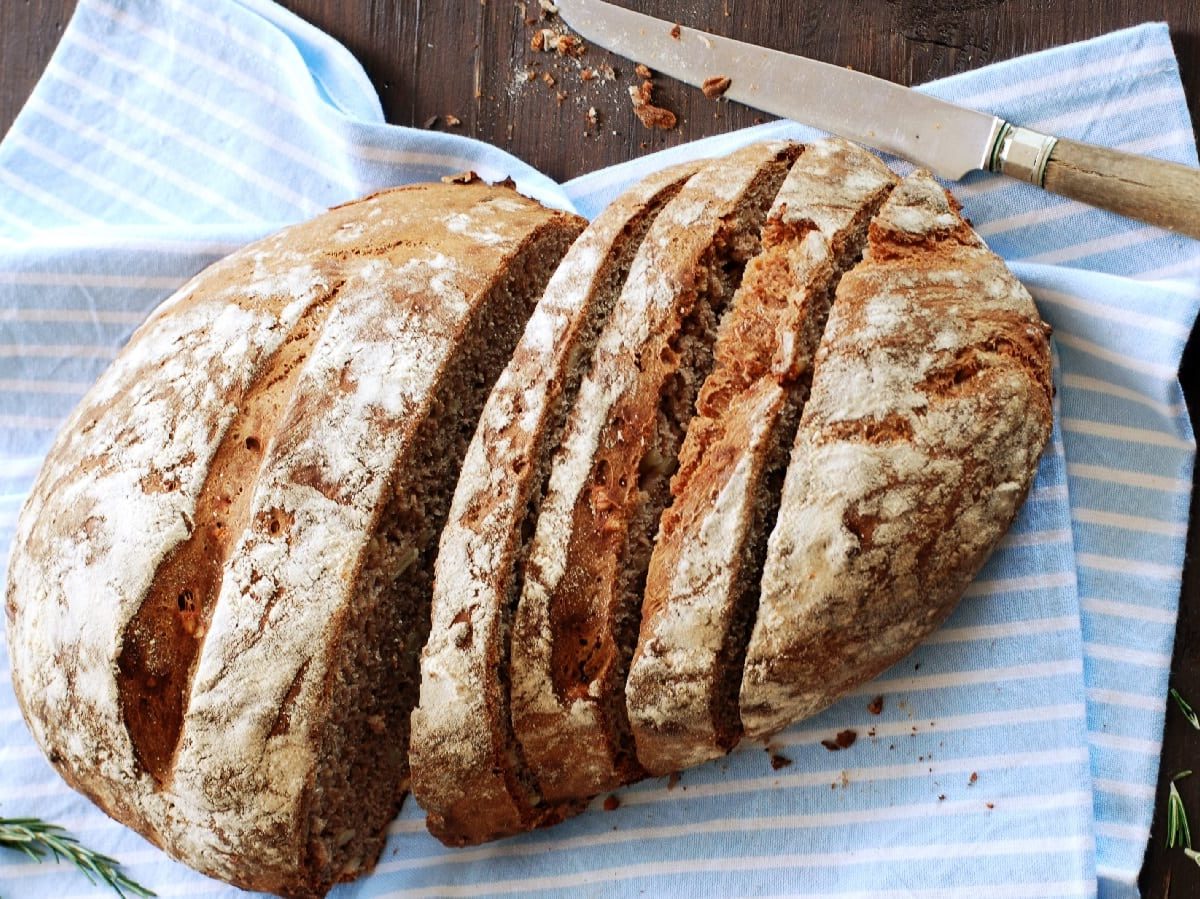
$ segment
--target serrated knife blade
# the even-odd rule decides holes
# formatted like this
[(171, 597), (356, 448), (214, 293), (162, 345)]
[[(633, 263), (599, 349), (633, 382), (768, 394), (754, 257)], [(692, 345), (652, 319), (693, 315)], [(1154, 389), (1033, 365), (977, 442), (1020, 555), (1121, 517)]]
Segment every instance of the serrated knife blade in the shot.
[(956, 105), (864, 73), (681, 26), (600, 0), (556, 0), (559, 16), (584, 39), (698, 88), (714, 76), (732, 79), (723, 96), (909, 160), (948, 180), (959, 180), (975, 169), (1003, 173), (1070, 198), (1200, 238), (1200, 169), (1062, 139), (1008, 123), (997, 116)]

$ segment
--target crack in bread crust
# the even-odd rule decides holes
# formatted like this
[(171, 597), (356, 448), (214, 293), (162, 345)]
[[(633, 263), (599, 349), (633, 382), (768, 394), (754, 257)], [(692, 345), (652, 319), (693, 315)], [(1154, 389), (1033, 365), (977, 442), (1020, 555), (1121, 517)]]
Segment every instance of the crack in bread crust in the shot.
[[(220, 441), (191, 514), (191, 535), (165, 557), (152, 577), (152, 587), (122, 632), (117, 666), (122, 676), (118, 681), (121, 711), (137, 760), (161, 787), (167, 783), (181, 734), (187, 698), (202, 642), (210, 624), (221, 581), (223, 565), (237, 538), (248, 524), (250, 491), (265, 451), (263, 434), (272, 432), (341, 285), (335, 282), (303, 310), (280, 347), (272, 354), (238, 403), (237, 410)], [(156, 469), (143, 478), (143, 489), (167, 492), (179, 485)], [(260, 524), (278, 533), (284, 517), (276, 511)]]

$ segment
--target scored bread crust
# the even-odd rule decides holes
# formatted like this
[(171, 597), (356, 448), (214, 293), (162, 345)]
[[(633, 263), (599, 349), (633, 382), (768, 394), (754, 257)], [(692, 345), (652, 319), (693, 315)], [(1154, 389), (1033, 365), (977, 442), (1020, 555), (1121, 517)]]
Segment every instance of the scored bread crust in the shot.
[(747, 736), (763, 737), (826, 707), (847, 690), (871, 678), (899, 659), (949, 615), (966, 587), (1010, 525), (1031, 484), (1051, 429), (1052, 388), (1048, 334), (1028, 293), (959, 215), (957, 203), (925, 172), (917, 172), (896, 188), (870, 227), (869, 247), (863, 262), (842, 278), (816, 360), (812, 389), (799, 426), (764, 569), (759, 609), (749, 644), (740, 697), (741, 716)]
[(439, 549), (433, 594), (431, 635), (422, 655), (421, 700), (414, 713), (410, 752), (413, 794), (426, 812), (428, 830), (444, 842), (457, 845), (476, 843), (555, 822), (583, 805), (543, 803), (525, 768), (511, 728), (507, 674), (510, 619), (519, 592), (525, 553), (554, 449), (600, 330), (623, 284), (635, 251), (655, 216), (699, 166), (689, 163), (651, 175), (610, 204), (577, 240), (552, 277), (510, 361), (489, 398), (465, 459)]
[(744, 652), (754, 611), (763, 554), (784, 468), (837, 278), (861, 255), (868, 223), (898, 179), (880, 160), (861, 148), (842, 140), (826, 140), (807, 146), (776, 196), (763, 233), (763, 250), (752, 261), (719, 330), (714, 369), (703, 386), (671, 486), (673, 502), (662, 517), (647, 578), (639, 640), (625, 689), (639, 763), (653, 774), (666, 774), (725, 754), (741, 736), (736, 704)]
[[(513, 627), (511, 666), (513, 727), (543, 795), (550, 800), (590, 796), (640, 776), (625, 718), (624, 679), (636, 639), (641, 583), (660, 503), (677, 449), (663, 419), (670, 414), (685, 421), (704, 372), (687, 370), (703, 364), (705, 329), (715, 328), (716, 302), (733, 290), (725, 267), (741, 264), (757, 250), (759, 228), (773, 196), (799, 146), (773, 142), (750, 147), (703, 167), (655, 220), (635, 260), (628, 279), (596, 348), (553, 466), (529, 556), (524, 585)], [(672, 457), (658, 457), (663, 446)]]
[[(504, 189), (475, 184), (414, 186), (378, 193), (248, 246), (197, 276), (149, 317), (60, 431), (20, 517), (9, 572), (6, 605), (14, 691), (36, 740), (63, 777), (112, 815), (202, 873), (248, 888), (302, 896), (317, 895), (372, 864), (405, 788), (397, 770), (370, 800), (384, 808), (372, 834), (348, 829), (345, 869), (330, 871), (327, 846), (309, 841), (329, 822), (311, 820), (330, 759), (321, 757), (342, 664), (357, 587), (383, 507), (407, 482), (405, 468), (447, 370), (476, 327), (488, 326), (495, 292), (511, 270), (564, 251), (583, 223)], [(154, 692), (164, 680), (182, 690), (181, 717), (173, 721)], [(173, 559), (201, 547), (190, 570), (172, 571)], [(514, 341), (535, 297), (527, 297), (520, 321), (505, 327)], [(178, 595), (178, 619), (164, 618), (161, 599), (173, 607)], [(423, 636), (420, 621), (397, 624)]]

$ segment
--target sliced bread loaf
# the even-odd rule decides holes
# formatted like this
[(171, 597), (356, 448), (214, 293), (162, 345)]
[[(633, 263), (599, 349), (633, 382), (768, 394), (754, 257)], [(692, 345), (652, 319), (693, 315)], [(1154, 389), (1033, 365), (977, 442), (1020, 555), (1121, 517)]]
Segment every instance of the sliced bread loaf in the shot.
[(745, 263), (758, 250), (760, 230), (771, 202), (800, 148), (796, 145), (775, 143), (752, 146), (702, 168), (655, 220), (634, 261), (629, 278), (600, 337), (554, 463), (531, 549), (511, 643), (513, 727), (543, 795), (551, 801), (592, 795), (640, 776), (625, 711), (624, 682), (636, 639), (642, 589), (659, 516), (669, 497), (669, 482), (698, 391), (712, 364), (712, 346), (720, 315), (738, 285)]
[(740, 711), (746, 734), (761, 737), (823, 709), (851, 687), (868, 680), (899, 659), (946, 618), (1013, 519), (1031, 483), (1051, 429), (1052, 391), (1048, 332), (1025, 289), (961, 218), (956, 203), (927, 173), (906, 177), (871, 224), (866, 259), (842, 278), (816, 360), (812, 388), (797, 433), (763, 573), (760, 604), (750, 640), (740, 695)]
[(742, 734), (737, 703), (746, 646), (755, 611), (767, 536), (774, 522), (785, 465), (811, 377), (811, 366), (838, 279), (861, 255), (869, 222), (897, 180), (884, 164), (865, 150), (838, 139), (807, 146), (780, 189), (764, 227), (762, 252), (752, 260), (718, 332), (714, 370), (705, 382), (680, 455), (680, 466), (671, 483), (673, 503), (663, 514), (647, 578), (639, 640), (625, 689), (639, 763), (653, 774), (665, 774), (727, 753)]
[(510, 361), (489, 398), (468, 451), (439, 548), (433, 594), (431, 635), (422, 655), (420, 704), (414, 712), (410, 754), (414, 795), (425, 810), (430, 831), (445, 843), (460, 845), (489, 840), (561, 819), (580, 803), (543, 803), (526, 769), (511, 727), (508, 678), (510, 617), (520, 594), (524, 565), (553, 452), (601, 328), (625, 282), (631, 262), (652, 221), (698, 167), (691, 163), (657, 173), (630, 189), (603, 211), (571, 248), (548, 285)]
[(21, 515), (9, 573), (6, 607), (15, 692), (35, 738), (63, 777), (116, 818), (200, 871), (243, 888), (314, 897), (371, 867), (406, 788), (409, 715), (417, 697), (418, 654), (427, 632), (433, 556), (454, 478), (485, 397), (559, 258), (584, 225), (578, 217), (552, 212), (506, 188), (470, 183), (399, 188), (347, 205), (250, 246), (201, 274), (150, 317), (82, 402), (57, 438)]

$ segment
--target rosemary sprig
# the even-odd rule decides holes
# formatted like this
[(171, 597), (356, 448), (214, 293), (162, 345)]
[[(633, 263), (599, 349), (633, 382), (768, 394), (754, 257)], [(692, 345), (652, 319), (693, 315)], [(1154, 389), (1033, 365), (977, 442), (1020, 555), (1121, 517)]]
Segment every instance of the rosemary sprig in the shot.
[(1185, 810), (1180, 796), (1175, 785), (1175, 781), (1191, 774), (1191, 770), (1186, 770), (1174, 775), (1169, 785), (1169, 793), (1167, 811), (1167, 848), (1182, 846), (1189, 850), (1192, 848), (1191, 837)]
[(1190, 705), (1173, 686), (1169, 691), (1170, 696), (1174, 699), (1179, 708), (1185, 717), (1195, 729), (1200, 730), (1200, 718)]
[(109, 886), (123, 899), (128, 896), (155, 897), (155, 893), (132, 880), (119, 870), (120, 863), (113, 858), (84, 847), (61, 827), (35, 818), (0, 818), (0, 846), (21, 851), (35, 862), (42, 862), (48, 853), (56, 862), (65, 860), (76, 866), (92, 884), (102, 883)]

